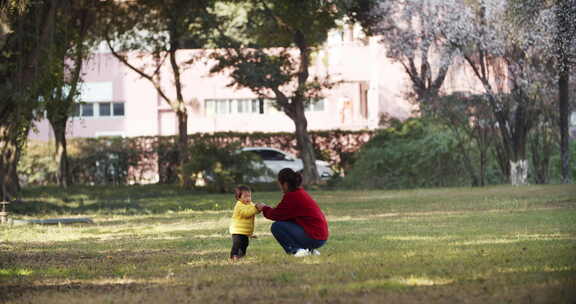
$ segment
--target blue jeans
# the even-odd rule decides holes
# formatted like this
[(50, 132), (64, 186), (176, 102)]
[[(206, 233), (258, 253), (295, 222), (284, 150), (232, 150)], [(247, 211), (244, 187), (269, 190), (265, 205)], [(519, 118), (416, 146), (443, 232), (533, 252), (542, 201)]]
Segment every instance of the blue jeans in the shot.
[(319, 248), (325, 244), (326, 240), (317, 240), (309, 237), (301, 226), (292, 221), (277, 221), (272, 224), (271, 231), (274, 237), (283, 248), (287, 254), (294, 254), (299, 249), (307, 249), (311, 250)]

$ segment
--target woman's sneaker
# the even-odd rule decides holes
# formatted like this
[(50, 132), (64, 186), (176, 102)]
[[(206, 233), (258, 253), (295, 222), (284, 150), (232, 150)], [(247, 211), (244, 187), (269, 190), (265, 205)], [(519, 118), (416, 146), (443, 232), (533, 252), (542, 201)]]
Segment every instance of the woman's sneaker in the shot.
[(320, 256), (320, 252), (317, 250), (315, 249), (311, 251), (311, 255), (318, 256)]
[(312, 255), (310, 251), (306, 249), (300, 248), (294, 254), (295, 257), (304, 257)]

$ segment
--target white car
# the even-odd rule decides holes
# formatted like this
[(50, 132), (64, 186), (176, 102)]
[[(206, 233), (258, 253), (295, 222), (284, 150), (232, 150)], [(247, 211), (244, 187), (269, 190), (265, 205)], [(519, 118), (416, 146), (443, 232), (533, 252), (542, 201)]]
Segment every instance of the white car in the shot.
[[(240, 150), (257, 154), (262, 160), (264, 164), (274, 175), (273, 177), (267, 176), (259, 178), (258, 181), (265, 182), (271, 182), (275, 181), (277, 175), (280, 170), (284, 168), (290, 168), (297, 172), (298, 172), (303, 170), (303, 160), (296, 158), (291, 154), (277, 149), (265, 147), (246, 147)], [(317, 160), (316, 165), (320, 179), (329, 179), (334, 173), (328, 162)]]

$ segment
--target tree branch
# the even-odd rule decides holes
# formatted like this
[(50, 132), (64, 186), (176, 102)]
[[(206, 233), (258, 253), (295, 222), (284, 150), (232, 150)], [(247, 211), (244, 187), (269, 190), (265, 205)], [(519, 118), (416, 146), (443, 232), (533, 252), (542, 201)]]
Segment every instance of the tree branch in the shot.
[[(154, 87), (160, 96), (167, 102), (172, 105), (171, 101), (164, 92), (161, 87), (159, 83), (155, 81), (153, 75), (157, 74), (149, 75), (147, 74), (133, 65), (129, 63), (127, 59), (116, 51), (111, 44), (111, 41), (108, 35), (107, 29), (105, 35), (105, 40), (107, 45), (114, 57), (121, 61), (124, 64), (143, 78), (144, 78), (151, 82)], [(155, 71), (156, 74), (159, 71), (161, 64)]]

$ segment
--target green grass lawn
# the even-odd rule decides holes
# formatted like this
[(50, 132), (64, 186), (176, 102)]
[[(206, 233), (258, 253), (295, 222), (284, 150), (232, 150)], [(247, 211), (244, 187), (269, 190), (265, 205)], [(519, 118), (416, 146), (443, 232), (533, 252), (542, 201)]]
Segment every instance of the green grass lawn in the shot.
[[(318, 257), (295, 258), (284, 254), (269, 232), (270, 222), (259, 216), (256, 223), (257, 239), (251, 240), (247, 258), (235, 264), (229, 263), (228, 256), (231, 243), (227, 228), (233, 203), (230, 195), (190, 193), (167, 187), (151, 186), (116, 188), (77, 188), (66, 191), (49, 188), (27, 189), (20, 205), (10, 207), (24, 214), (15, 216), (22, 219), (81, 216), (90, 216), (96, 224), (61, 226), (0, 226), (0, 302), (11, 303), (332, 303), (574, 303), (576, 299), (576, 185), (550, 185), (544, 186), (433, 189), (401, 191), (310, 191), (328, 216), (331, 237)], [(274, 205), (282, 196), (277, 192), (254, 192), (254, 200)]]

